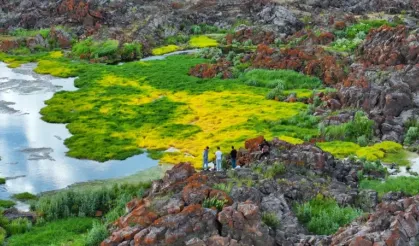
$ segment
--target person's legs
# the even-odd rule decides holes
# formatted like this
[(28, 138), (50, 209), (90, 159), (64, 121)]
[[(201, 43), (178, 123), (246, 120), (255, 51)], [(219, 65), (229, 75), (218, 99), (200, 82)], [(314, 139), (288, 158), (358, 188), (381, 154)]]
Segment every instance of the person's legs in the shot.
[(233, 169), (236, 168), (236, 159), (232, 159), (231, 161), (232, 163), (232, 167)]
[(221, 171), (221, 160), (216, 160), (216, 167), (217, 171)]
[(204, 165), (203, 169), (205, 170), (208, 169), (208, 160), (204, 160)]

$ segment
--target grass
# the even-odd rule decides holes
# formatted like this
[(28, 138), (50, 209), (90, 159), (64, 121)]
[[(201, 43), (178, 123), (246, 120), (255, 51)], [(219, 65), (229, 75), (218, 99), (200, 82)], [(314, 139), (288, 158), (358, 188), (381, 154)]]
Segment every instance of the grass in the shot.
[(189, 45), (194, 48), (199, 48), (214, 47), (218, 45), (218, 42), (214, 39), (210, 38), (206, 36), (193, 36), (189, 42)]
[(263, 214), (262, 212), (262, 220), (264, 224), (273, 229), (275, 229), (279, 227), (280, 225), (280, 221), (277, 217), (275, 213), (264, 212)]
[(284, 174), (286, 172), (286, 168), (285, 168), (284, 164), (280, 163), (276, 163), (271, 166), (270, 165), (264, 173), (263, 172), (264, 177), (268, 179), (272, 179), (276, 177), (278, 175)]
[(152, 51), (152, 54), (157, 56), (159, 55), (163, 55), (165, 54), (174, 52), (179, 50), (180, 48), (179, 46), (175, 45), (166, 45), (168, 46), (163, 46), (158, 48), (154, 48)]
[(318, 195), (317, 197), (310, 201), (295, 207), (297, 217), (301, 223), (305, 225), (309, 231), (315, 234), (320, 235), (330, 235), (336, 232), (340, 227), (345, 225), (349, 223), (361, 215), (361, 211), (348, 206), (349, 207), (340, 207), (335, 200)]
[(3, 208), (10, 208), (16, 205), (16, 203), (12, 201), (8, 200), (0, 200), (0, 207)]
[(351, 142), (333, 141), (329, 142), (317, 143), (317, 146), (321, 148), (323, 150), (332, 154), (334, 157), (339, 158), (345, 158), (356, 153), (356, 151), (360, 149), (361, 147), (357, 144)]
[(219, 211), (221, 211), (226, 203), (227, 203), (227, 200), (220, 200), (215, 197), (211, 198), (208, 198), (203, 201), (202, 206), (202, 207), (207, 208), (215, 208)]
[(12, 198), (17, 200), (21, 201), (36, 200), (37, 198), (37, 196), (28, 192), (23, 192), (25, 193), (21, 193), (12, 195)]
[(365, 189), (371, 189), (377, 191), (380, 197), (389, 192), (403, 192), (406, 194), (413, 196), (419, 194), (419, 178), (415, 177), (388, 177), (385, 181), (375, 180), (362, 180), (360, 184), (360, 188)]
[(8, 238), (7, 245), (12, 246), (16, 246), (27, 245), (36, 246), (55, 245), (80, 246), (85, 245), (85, 235), (92, 226), (94, 219), (90, 218), (67, 218), (69, 219), (59, 220), (42, 225), (34, 226), (30, 232), (23, 234), (14, 235)]
[(212, 187), (215, 189), (223, 191), (227, 193), (227, 194), (231, 194), (230, 193), (233, 187), (233, 183), (231, 182), (227, 182), (229, 183), (222, 183), (216, 184)]
[(244, 74), (242, 79), (244, 80), (246, 84), (259, 87), (275, 88), (279, 85), (281, 90), (304, 89), (316, 89), (321, 88), (322, 84), (321, 80), (317, 78), (304, 75), (300, 73), (290, 70), (271, 70), (259, 69), (255, 69), (249, 71)]

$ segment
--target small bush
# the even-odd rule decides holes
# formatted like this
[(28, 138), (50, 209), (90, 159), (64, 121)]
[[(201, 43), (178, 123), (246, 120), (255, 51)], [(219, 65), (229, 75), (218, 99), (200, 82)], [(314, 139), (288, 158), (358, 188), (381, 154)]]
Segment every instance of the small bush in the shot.
[(275, 164), (267, 168), (267, 169), (264, 174), (264, 177), (269, 179), (273, 179), (274, 178), (278, 175), (284, 174), (286, 171), (285, 165), (281, 163), (275, 163)]
[(373, 129), (374, 121), (368, 119), (368, 118), (362, 111), (356, 112), (353, 120), (344, 124), (339, 125), (335, 126), (336, 125), (326, 127), (325, 134), (325, 138), (329, 141), (336, 140), (356, 142), (358, 138), (362, 136), (368, 141), (372, 138), (373, 134)]
[(339, 207), (335, 200), (318, 195), (317, 197), (312, 200), (301, 205), (296, 205), (296, 214), (298, 219), (302, 223), (307, 227), (309, 231), (318, 235), (329, 235), (334, 233), (338, 230), (340, 226), (343, 226), (349, 223), (353, 220), (361, 215), (361, 211), (348, 206), (343, 208)]
[(103, 224), (95, 221), (92, 228), (88, 233), (86, 239), (86, 245), (89, 246), (95, 246), (100, 245), (101, 242), (108, 237), (109, 233), (106, 227), (107, 226)]
[(10, 208), (14, 206), (15, 204), (16, 206), (16, 203), (12, 201), (8, 200), (0, 200), (0, 207), (5, 208)]
[(365, 135), (363, 135), (357, 138), (357, 143), (362, 147), (364, 147), (368, 145), (368, 141)]
[(32, 194), (28, 192), (23, 192), (25, 193), (21, 193), (12, 195), (12, 198), (20, 201), (34, 200), (37, 199), (37, 196)]
[(12, 220), (10, 224), (6, 227), (6, 231), (10, 234), (13, 235), (25, 233), (31, 230), (32, 226), (32, 224), (28, 219), (24, 218), (17, 218), (19, 219)]
[(4, 178), (0, 178), (0, 184), (5, 184), (6, 183), (6, 179)]
[(233, 183), (232, 182), (228, 182), (226, 185), (226, 183), (222, 183), (216, 184), (212, 187), (215, 189), (220, 190), (226, 192), (227, 194), (231, 194), (230, 193), (233, 187)]
[(139, 43), (134, 42), (132, 43), (126, 43), (122, 46), (121, 53), (121, 60), (125, 61), (129, 61), (142, 58), (143, 57), (142, 50), (142, 45)]
[(221, 211), (226, 203), (227, 203), (227, 200), (219, 200), (215, 197), (211, 198), (208, 198), (203, 201), (202, 206), (202, 207), (207, 208), (211, 208), (215, 207), (218, 211)]
[(417, 127), (410, 127), (407, 132), (404, 140), (404, 144), (409, 145), (410, 145), (419, 140), (419, 128)]
[(280, 222), (275, 213), (270, 213), (266, 212), (262, 214), (262, 219), (263, 223), (267, 225), (267, 226), (272, 228), (273, 229), (279, 228)]

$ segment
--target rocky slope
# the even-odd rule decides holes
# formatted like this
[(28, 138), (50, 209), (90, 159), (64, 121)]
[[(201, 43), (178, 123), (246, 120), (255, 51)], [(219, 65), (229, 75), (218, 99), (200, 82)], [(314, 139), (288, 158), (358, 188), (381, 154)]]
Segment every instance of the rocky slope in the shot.
[[(392, 240), (390, 245), (404, 245), (418, 235), (417, 209), (419, 197), (396, 201), (401, 196), (396, 196), (377, 206), (377, 193), (370, 190), (359, 190), (357, 172), (364, 167), (356, 162), (335, 160), (332, 156), (311, 145), (291, 145), (276, 139), (271, 143), (273, 150), (268, 160), (258, 162), (260, 151), (253, 151), (251, 147), (259, 142), (258, 138), (247, 142), (248, 150), (240, 150), (240, 161), (252, 161), (252, 168), (243, 168), (225, 172), (216, 172), (206, 171), (198, 173), (187, 163), (180, 164), (168, 171), (163, 179), (155, 181), (147, 195), (129, 202), (126, 207), (127, 213), (113, 224), (111, 237), (102, 242), (101, 246), (116, 245), (288, 245), (370, 245), (388, 240)], [(354, 222), (347, 228), (343, 228), (334, 236), (313, 236), (298, 220), (292, 207), (294, 203), (300, 204), (310, 200), (319, 194), (334, 198), (342, 206), (349, 205), (358, 206), (367, 212), (373, 212), (368, 219), (364, 216)], [(286, 172), (277, 173), (273, 178), (266, 178), (260, 173), (254, 171), (259, 167), (265, 170), (280, 161), (287, 161), (285, 165)], [(263, 221), (261, 216), (266, 213), (271, 213), (281, 222), (277, 228), (268, 227)], [(205, 201), (212, 198), (226, 201), (223, 207), (206, 207)], [(226, 184), (233, 182), (232, 191), (223, 191), (217, 188), (221, 184)], [(240, 181), (247, 180), (248, 185), (239, 185)]]

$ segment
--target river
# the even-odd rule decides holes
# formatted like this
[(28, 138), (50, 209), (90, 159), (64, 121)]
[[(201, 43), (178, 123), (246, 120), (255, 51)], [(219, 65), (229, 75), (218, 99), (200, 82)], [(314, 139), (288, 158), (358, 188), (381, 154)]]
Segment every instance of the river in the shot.
[(123, 177), (157, 165), (158, 161), (150, 159), (145, 154), (132, 157), (123, 161), (110, 161), (102, 163), (86, 160), (75, 159), (65, 156), (68, 150), (63, 141), (71, 136), (64, 124), (52, 124), (42, 121), (39, 112), (45, 105), (44, 101), (50, 99), (54, 93), (61, 90), (72, 91), (77, 90), (74, 86), (74, 78), (61, 79), (46, 75), (39, 75), (33, 72), (36, 64), (27, 64), (15, 69), (10, 69), (5, 64), (0, 62), (0, 177), (6, 177), (6, 185), (0, 185), (0, 199), (7, 199), (12, 194), (24, 192), (36, 193), (64, 188), (71, 184), (93, 180)]

